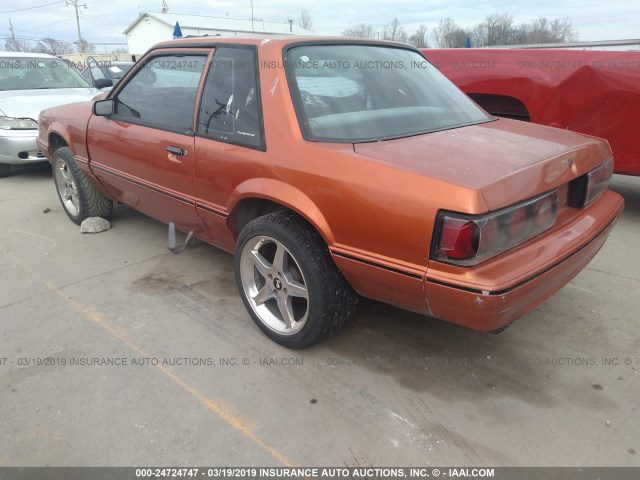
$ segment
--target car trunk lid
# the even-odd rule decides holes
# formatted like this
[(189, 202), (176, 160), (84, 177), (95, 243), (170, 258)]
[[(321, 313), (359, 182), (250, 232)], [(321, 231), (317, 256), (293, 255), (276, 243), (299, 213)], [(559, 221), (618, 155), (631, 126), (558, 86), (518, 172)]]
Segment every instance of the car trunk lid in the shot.
[(611, 154), (608, 145), (602, 140), (558, 129), (506, 119), (500, 119), (493, 122), (387, 141), (354, 144), (354, 152), (390, 166), (480, 192), (490, 211), (509, 205), (559, 186), (587, 172), (599, 164)]

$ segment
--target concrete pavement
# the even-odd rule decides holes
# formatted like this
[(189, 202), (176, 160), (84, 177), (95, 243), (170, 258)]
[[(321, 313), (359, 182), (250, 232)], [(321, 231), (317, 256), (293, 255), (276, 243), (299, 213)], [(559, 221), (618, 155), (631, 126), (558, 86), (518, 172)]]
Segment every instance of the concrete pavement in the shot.
[(122, 206), (116, 208), (111, 231), (83, 236), (61, 209), (48, 168), (29, 167), (0, 182), (0, 466), (273, 465), (367, 466), (397, 465), (420, 466), (546, 466), (640, 465), (640, 328), (638, 323), (640, 302), (640, 178), (616, 176), (611, 187), (625, 195), (626, 211), (602, 251), (582, 274), (551, 299), (499, 335), (477, 333), (371, 301), (362, 301), (353, 322), (338, 334), (304, 352), (279, 347), (260, 332), (244, 309), (233, 279), (233, 257), (198, 241), (177, 257), (165, 250), (166, 226)]

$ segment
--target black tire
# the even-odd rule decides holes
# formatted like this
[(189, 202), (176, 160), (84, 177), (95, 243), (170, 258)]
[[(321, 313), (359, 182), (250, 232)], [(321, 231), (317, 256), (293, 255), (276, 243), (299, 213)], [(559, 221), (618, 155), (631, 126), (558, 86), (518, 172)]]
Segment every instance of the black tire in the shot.
[[(262, 216), (250, 222), (241, 230), (236, 247), (235, 266), (236, 282), (244, 304), (257, 326), (270, 338), (281, 345), (290, 348), (304, 348), (318, 342), (341, 327), (352, 317), (358, 302), (358, 296), (334, 264), (326, 244), (316, 230), (302, 218), (290, 211), (280, 211)], [(298, 311), (306, 311), (298, 331), (291, 328), (286, 334), (272, 327), (265, 318), (273, 319), (279, 315), (284, 318), (276, 291), (280, 291), (280, 300), (284, 297), (291, 298), (291, 302), (299, 300)], [(270, 267), (277, 270), (276, 251), (279, 247), (278, 243), (285, 248), (286, 266), (282, 268), (283, 278), (290, 278), (277, 285), (278, 278), (269, 278), (258, 271), (253, 254), (270, 248), (274, 252)], [(271, 291), (271, 280), (275, 297), (264, 300), (259, 306), (254, 303), (258, 293), (250, 300), (251, 292), (265, 288)], [(307, 298), (301, 299), (287, 292), (287, 286), (292, 287), (291, 279), (306, 288)], [(261, 309), (266, 316), (257, 312)], [(290, 312), (294, 311), (296, 307), (291, 307)], [(280, 326), (285, 329), (285, 322)], [(262, 257), (267, 260), (268, 254)]]
[(10, 175), (11, 173), (11, 165), (9, 164), (0, 163), (0, 178), (6, 177)]
[[(113, 200), (104, 197), (86, 177), (76, 164), (73, 153), (69, 147), (61, 147), (53, 153), (53, 176), (58, 196), (67, 215), (74, 223), (79, 224), (88, 217), (101, 217), (107, 219), (111, 217), (113, 209)], [(76, 195), (72, 195), (76, 202), (67, 197), (66, 193), (72, 189), (65, 183), (66, 178), (75, 188)]]

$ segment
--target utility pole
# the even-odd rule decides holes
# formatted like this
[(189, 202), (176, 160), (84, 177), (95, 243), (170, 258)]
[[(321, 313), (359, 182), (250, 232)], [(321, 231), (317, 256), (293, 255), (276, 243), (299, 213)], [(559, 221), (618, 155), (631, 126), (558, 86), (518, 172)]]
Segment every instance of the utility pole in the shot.
[(11, 18), (9, 18), (10, 30), (12, 35), (12, 39), (14, 47), (15, 48), (17, 48), (17, 43), (11, 20)]
[(254, 15), (253, 4), (253, 0), (251, 0), (251, 18), (252, 30), (252, 34), (255, 34), (254, 23)]
[(78, 3), (79, 0), (68, 0), (65, 2), (66, 6), (72, 5), (75, 9), (76, 21), (77, 25), (78, 39), (80, 50), (83, 58), (83, 62), (86, 53), (85, 50), (85, 46), (81, 34), (79, 19), (79, 15), (78, 8), (83, 7), (87, 10), (87, 5)]

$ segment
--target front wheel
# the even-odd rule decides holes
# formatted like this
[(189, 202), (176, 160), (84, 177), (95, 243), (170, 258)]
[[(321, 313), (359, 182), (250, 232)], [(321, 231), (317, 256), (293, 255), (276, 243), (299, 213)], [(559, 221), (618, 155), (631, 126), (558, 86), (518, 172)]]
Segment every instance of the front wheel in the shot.
[(241, 232), (236, 246), (235, 267), (236, 281), (245, 306), (260, 329), (273, 340), (287, 348), (303, 348), (319, 341), (343, 325), (354, 313), (358, 297), (336, 267), (323, 240), (313, 227), (300, 217), (290, 212), (282, 211), (262, 216), (247, 224)]
[(75, 223), (79, 224), (88, 217), (101, 217), (107, 219), (111, 216), (114, 202), (103, 196), (77, 167), (73, 153), (69, 147), (63, 147), (56, 150), (53, 155), (53, 177), (57, 192), (62, 205), (69, 218)]

